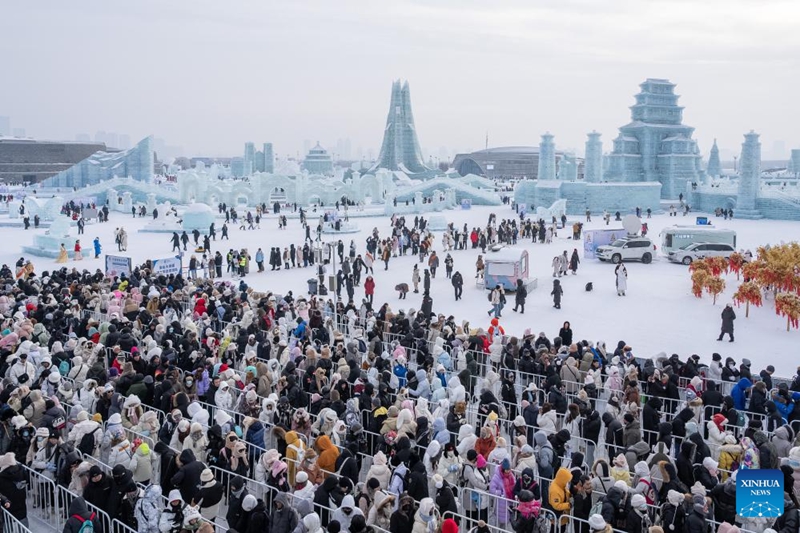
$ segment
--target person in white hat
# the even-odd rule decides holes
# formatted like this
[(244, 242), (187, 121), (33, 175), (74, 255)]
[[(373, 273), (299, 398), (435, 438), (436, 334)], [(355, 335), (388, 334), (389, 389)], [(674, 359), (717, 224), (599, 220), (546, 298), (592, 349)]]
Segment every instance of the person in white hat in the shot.
[(606, 523), (601, 514), (594, 514), (589, 517), (588, 523), (592, 533), (611, 533), (612, 529), (610, 525)]
[(206, 468), (201, 473), (200, 479), (201, 483), (199, 491), (197, 495), (197, 501), (199, 501), (200, 513), (204, 519), (213, 522), (219, 511), (219, 506), (222, 499), (224, 490), (222, 484), (216, 480), (213, 473), (210, 469)]

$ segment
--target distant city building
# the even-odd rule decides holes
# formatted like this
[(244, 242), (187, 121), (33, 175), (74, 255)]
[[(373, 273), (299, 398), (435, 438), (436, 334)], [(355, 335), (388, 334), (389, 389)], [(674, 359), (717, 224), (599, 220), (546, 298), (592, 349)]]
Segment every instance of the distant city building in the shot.
[(35, 183), (51, 177), (69, 168), (96, 153), (109, 151), (104, 143), (80, 142), (57, 142), (10, 138), (0, 138), (0, 180), (7, 183), (12, 182), (26, 182)]
[(800, 149), (791, 149), (791, 157), (789, 161), (787, 166), (787, 170), (792, 173), (797, 177), (800, 175)]
[(604, 176), (606, 182), (658, 182), (662, 183), (661, 198), (673, 199), (686, 190), (687, 183), (699, 182), (701, 157), (695, 140), (691, 138), (695, 128), (681, 124), (683, 107), (677, 105), (678, 95), (673, 94), (675, 85), (664, 79), (648, 79), (640, 85), (641, 91), (635, 96), (636, 102), (631, 108), (632, 122), (620, 128), (620, 134), (614, 141), (614, 148), (609, 157), (609, 165)]
[[(468, 153), (461, 153), (456, 155), (453, 161), (453, 168), (462, 176), (473, 174), (495, 179), (512, 179), (519, 178), (538, 179), (539, 147), (531, 146), (510, 146), (491, 148)], [(556, 150), (555, 155), (558, 161), (564, 156), (563, 152)], [(582, 174), (582, 162), (580, 162), (578, 173)]]
[(12, 132), (13, 133), (13, 137), (20, 138), (25, 138), (26, 136), (26, 132), (25, 128), (14, 128)]
[(303, 167), (310, 173), (323, 174), (330, 173), (333, 169), (333, 163), (331, 157), (327, 151), (318, 142), (315, 146), (309, 150), (303, 162)]
[(7, 116), (0, 116), (0, 136), (10, 136), (11, 131), (10, 124), (10, 118)]
[(128, 177), (141, 182), (151, 182), (154, 174), (154, 154), (152, 137), (146, 137), (130, 150), (113, 152), (101, 151), (95, 153), (56, 175), (43, 181), (42, 186), (61, 187), (83, 187), (93, 185), (115, 177), (124, 178)]
[(369, 171), (374, 171), (380, 168), (412, 174), (430, 173), (430, 169), (424, 164), (414, 122), (410, 99), (410, 91), (408, 82), (401, 84), (400, 80), (396, 80), (393, 84), (390, 102), (381, 150), (376, 162)]

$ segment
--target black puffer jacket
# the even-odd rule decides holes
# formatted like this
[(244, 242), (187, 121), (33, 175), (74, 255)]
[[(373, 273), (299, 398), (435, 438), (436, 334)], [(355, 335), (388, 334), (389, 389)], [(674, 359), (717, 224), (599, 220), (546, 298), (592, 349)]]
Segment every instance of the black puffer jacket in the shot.
[(714, 502), (714, 519), (718, 522), (727, 522), (733, 525), (736, 515), (736, 483), (729, 480), (727, 482), (717, 485), (711, 490), (710, 495)]
[(9, 512), (16, 518), (21, 521), (27, 519), (26, 491), (25, 489), (26, 483), (23, 469), (18, 463), (0, 470), (0, 493), (10, 500)]
[(200, 477), (202, 472), (205, 468), (204, 464), (196, 460), (192, 450), (183, 450), (180, 455), (179, 459), (181, 466), (177, 473), (172, 477), (171, 482), (181, 493), (182, 498), (186, 502), (191, 502), (195, 497), (198, 491), (198, 487), (200, 484)]

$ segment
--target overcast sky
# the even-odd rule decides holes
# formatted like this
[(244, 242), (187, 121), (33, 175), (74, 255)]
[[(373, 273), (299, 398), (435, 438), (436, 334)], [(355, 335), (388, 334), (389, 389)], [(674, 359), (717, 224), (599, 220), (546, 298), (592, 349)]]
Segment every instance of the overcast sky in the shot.
[(330, 145), (340, 138), (350, 138), (354, 148), (379, 150), (393, 79), (409, 79), (417, 129), (424, 154), (438, 155), (439, 148), (482, 149), (487, 131), (490, 146), (538, 144), (541, 133), (552, 132), (559, 147), (583, 151), (586, 131), (602, 131), (606, 151), (619, 126), (628, 122), (634, 93), (646, 77), (668, 78), (677, 85), (686, 124), (693, 125), (704, 156), (716, 136), (721, 148), (739, 153), (743, 133), (753, 129), (762, 134), (764, 156), (769, 156), (775, 140), (784, 140), (786, 148), (800, 148), (800, 30), (800, 4), (795, 0), (530, 0), (489, 2), (468, 0), (304, 1), (142, 0), (131, 2), (41, 0), (36, 2), (3, 2), (0, 8), (0, 34), (3, 50), (0, 66), (0, 113), (36, 137), (73, 139), (76, 133), (106, 130), (130, 134), (133, 139), (152, 134), (184, 147), (187, 155), (240, 155), (244, 141), (273, 142), (279, 156), (301, 152), (306, 139)]

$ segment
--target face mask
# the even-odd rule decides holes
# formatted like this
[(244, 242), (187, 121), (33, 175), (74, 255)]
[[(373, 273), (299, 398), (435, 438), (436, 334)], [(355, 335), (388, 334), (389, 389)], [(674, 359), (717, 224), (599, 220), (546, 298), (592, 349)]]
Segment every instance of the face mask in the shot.
[(735, 369), (735, 363), (730, 363), (728, 366), (730, 367), (728, 368)]
[(37, 442), (41, 444), (42, 443), (46, 440), (44, 437), (37, 437)]
[(187, 386), (191, 386), (193, 384), (193, 380), (189, 379), (185, 381)]

